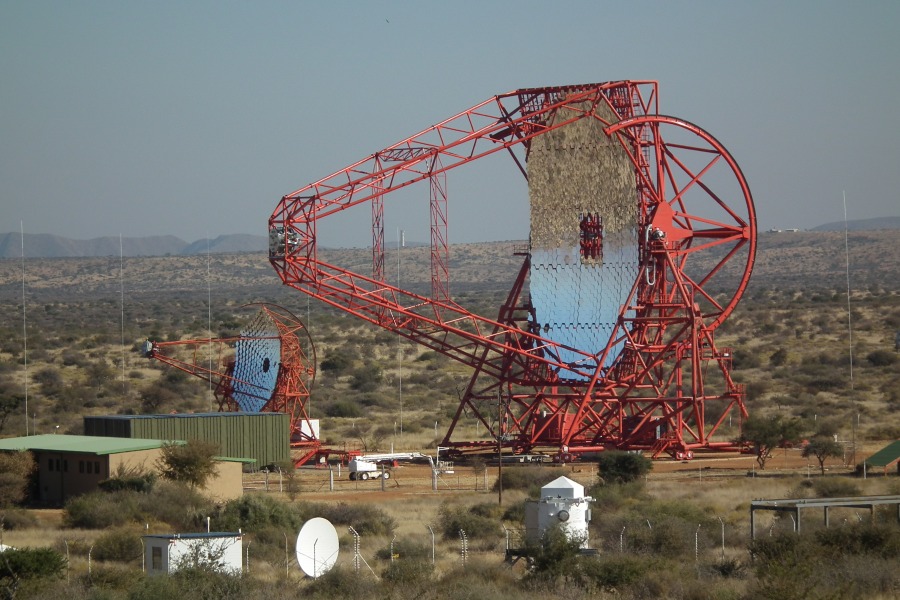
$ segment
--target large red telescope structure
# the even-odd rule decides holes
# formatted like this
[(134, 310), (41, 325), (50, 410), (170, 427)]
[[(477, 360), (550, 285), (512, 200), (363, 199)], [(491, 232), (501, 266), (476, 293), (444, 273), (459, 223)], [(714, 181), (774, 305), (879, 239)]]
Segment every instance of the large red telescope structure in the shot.
[[(689, 459), (697, 449), (736, 448), (723, 432), (731, 414), (746, 417), (743, 388), (731, 379), (731, 351), (716, 347), (713, 334), (735, 308), (748, 284), (756, 249), (756, 220), (749, 188), (735, 160), (713, 136), (686, 120), (660, 114), (658, 84), (648, 80), (523, 89), (498, 95), (283, 197), (269, 220), (270, 260), (283, 282), (315, 298), (472, 367), (473, 374), (442, 444), (460, 453), (504, 446), (507, 452), (550, 452), (565, 462), (581, 453), (616, 448)], [(450, 293), (447, 178), (452, 170), (496, 153), (505, 153), (528, 183), (529, 241), (517, 252), (523, 260), (510, 292), (494, 318), (476, 314), (455, 302)], [(431, 239), (431, 294), (415, 293), (387, 283), (385, 275), (384, 204), (395, 191), (427, 181)], [(365, 202), (372, 207), (372, 272), (364, 275), (320, 260), (317, 243), (317, 222)], [(462, 418), (478, 419), (488, 434), (481, 439), (460, 439)]]
[(315, 350), (304, 324), (286, 309), (275, 305), (259, 304), (257, 314), (242, 329), (241, 334), (233, 337), (144, 342), (144, 355), (211, 383), (220, 412), (275, 412), (289, 414), (290, 442), (298, 466), (314, 458), (321, 450), (318, 421), (310, 418), (307, 407), (309, 396), (315, 377)]

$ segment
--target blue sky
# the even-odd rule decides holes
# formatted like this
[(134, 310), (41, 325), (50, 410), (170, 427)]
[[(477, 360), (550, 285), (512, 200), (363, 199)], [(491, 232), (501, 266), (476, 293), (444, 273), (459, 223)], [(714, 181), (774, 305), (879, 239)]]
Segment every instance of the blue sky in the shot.
[[(52, 233), (78, 239), (172, 234), (189, 241), (233, 233), (265, 234), (266, 222), (280, 197), (493, 96), (519, 88), (625, 79), (659, 80), (662, 112), (692, 121), (716, 136), (737, 159), (754, 193), (760, 229), (813, 226), (843, 219), (842, 192), (846, 191), (849, 219), (900, 216), (900, 68), (900, 2), (487, 2), (225, 2), (59, 2), (2, 0), (0, 14), (0, 232)], [(450, 173), (450, 242), (521, 239), (528, 235), (527, 191), (508, 161), (501, 172), (482, 171), (456, 182)], [(427, 218), (388, 207), (386, 230), (405, 229), (407, 240), (427, 240)], [(370, 243), (366, 213), (332, 231), (332, 245), (364, 246)]]

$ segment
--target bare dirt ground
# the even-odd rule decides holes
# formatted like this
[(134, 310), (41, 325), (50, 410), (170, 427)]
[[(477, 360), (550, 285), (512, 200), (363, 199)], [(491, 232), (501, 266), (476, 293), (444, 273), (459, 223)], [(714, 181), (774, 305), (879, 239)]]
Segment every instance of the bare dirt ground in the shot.
[[(303, 468), (298, 471), (299, 497), (305, 500), (336, 502), (392, 502), (444, 495), (451, 496), (482, 494), (492, 491), (498, 475), (498, 467), (489, 467), (481, 473), (471, 466), (456, 466), (451, 473), (442, 473), (438, 479), (437, 490), (433, 489), (431, 470), (427, 465), (407, 464), (390, 469), (390, 478), (385, 480), (349, 481), (347, 468)], [(731, 453), (702, 454), (691, 461), (655, 460), (647, 481), (666, 481), (716, 479), (743, 479), (755, 475), (767, 477), (818, 474), (819, 466), (816, 460), (803, 458), (799, 448), (777, 450), (767, 462), (765, 471), (760, 471), (754, 456)], [(590, 462), (553, 466), (559, 473), (587, 486), (597, 483), (597, 467)], [(260, 473), (245, 475), (245, 490), (266, 490), (266, 475)], [(826, 472), (834, 474), (850, 474), (852, 470), (839, 457), (825, 461)], [(286, 484), (277, 473), (268, 474), (268, 492), (284, 491)], [(882, 443), (860, 443), (857, 459), (870, 455), (882, 447)], [(503, 468), (531, 468), (531, 466), (503, 466)]]

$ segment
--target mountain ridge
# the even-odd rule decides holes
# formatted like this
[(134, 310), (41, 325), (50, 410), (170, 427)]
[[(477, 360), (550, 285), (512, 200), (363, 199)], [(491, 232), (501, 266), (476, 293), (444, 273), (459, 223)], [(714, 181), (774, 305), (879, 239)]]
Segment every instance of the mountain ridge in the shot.
[[(177, 256), (192, 256), (206, 254), (232, 254), (265, 252), (268, 248), (268, 236), (249, 234), (224, 234), (211, 239), (204, 238), (190, 243), (174, 235), (166, 235), (139, 237), (128, 237), (110, 236), (81, 240), (50, 234), (37, 234), (11, 232), (0, 235), (0, 258), (21, 258), (24, 250), (25, 258), (84, 258), (118, 256), (130, 257)], [(813, 232), (824, 232), (843, 231), (845, 227), (851, 231), (864, 231), (884, 229), (900, 229), (900, 216), (874, 219), (863, 219), (822, 224), (806, 231)], [(416, 247), (424, 244), (416, 242), (407, 242), (407, 246)]]

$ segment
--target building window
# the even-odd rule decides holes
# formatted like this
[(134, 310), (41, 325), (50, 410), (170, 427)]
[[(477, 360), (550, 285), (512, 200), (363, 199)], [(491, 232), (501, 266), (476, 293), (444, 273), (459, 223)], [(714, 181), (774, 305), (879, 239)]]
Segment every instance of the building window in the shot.
[(48, 459), (48, 471), (53, 471), (53, 459)]
[(162, 570), (162, 547), (152, 547), (151, 569), (157, 571)]
[(99, 474), (100, 472), (100, 465), (99, 461), (95, 461), (94, 466), (94, 470), (95, 474)]
[(63, 470), (64, 472), (68, 472), (68, 463), (67, 459), (63, 459)]
[(85, 472), (85, 467), (84, 462), (83, 460), (79, 460), (79, 473), (82, 474)]

